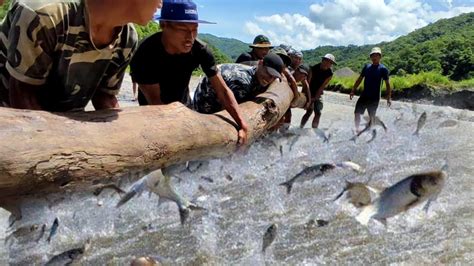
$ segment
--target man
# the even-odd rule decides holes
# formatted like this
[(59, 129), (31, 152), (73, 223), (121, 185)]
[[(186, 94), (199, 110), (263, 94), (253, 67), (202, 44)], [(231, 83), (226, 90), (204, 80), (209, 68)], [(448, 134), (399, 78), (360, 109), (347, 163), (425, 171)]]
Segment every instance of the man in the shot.
[(331, 67), (336, 64), (334, 55), (330, 54), (326, 54), (326, 55), (322, 57), (322, 61), (311, 68), (308, 79), (310, 88), (311, 100), (306, 112), (303, 116), (300, 124), (300, 128), (303, 128), (314, 110), (314, 115), (312, 123), (312, 128), (318, 128), (321, 115), (321, 112), (323, 108), (323, 103), (322, 99), (323, 91), (326, 87), (332, 78), (333, 74)]
[(294, 70), (300, 65), (303, 63), (303, 53), (291, 47), (288, 53), (288, 54), (291, 59), (291, 65), (289, 66), (290, 70)]
[[(219, 66), (219, 70), (227, 85), (232, 91), (239, 103), (252, 100), (259, 94), (267, 90), (268, 86), (276, 79), (281, 79), (284, 68), (284, 64), (281, 58), (277, 54), (270, 53), (260, 60), (256, 66), (248, 66), (241, 64), (223, 64)], [(199, 112), (208, 114), (217, 112), (223, 109), (221, 102), (216, 99), (214, 85), (209, 80), (209, 78), (203, 78), (195, 91), (194, 100), (194, 109)]]
[(24, 0), (13, 4), (0, 28), (0, 93), (0, 106), (19, 108), (62, 112), (67, 111), (83, 110), (91, 99), (96, 110), (119, 107), (116, 95), (119, 91), (126, 68), (136, 47), (137, 35), (131, 23), (146, 25), (161, 4), (161, 0), (108, 0), (56, 1), (50, 4), (46, 1)]
[(131, 70), (134, 80), (139, 84), (139, 105), (151, 104), (156, 105), (167, 104), (178, 101), (188, 106), (191, 104), (188, 85), (193, 71), (200, 66), (210, 81), (219, 100), (238, 124), (239, 144), (247, 143), (247, 124), (240, 112), (237, 102), (216, 68), (214, 56), (204, 43), (196, 39), (198, 27), (198, 23), (210, 23), (198, 19), (196, 4), (191, 1), (175, 0), (164, 0), (161, 14), (158, 18), (162, 31), (154, 34), (143, 41), (131, 62)]
[(387, 105), (391, 107), (391, 89), (389, 79), (389, 71), (384, 65), (380, 63), (382, 57), (382, 53), (380, 47), (374, 47), (370, 53), (370, 58), (373, 64), (366, 64), (363, 68), (359, 77), (356, 81), (350, 94), (350, 99), (352, 100), (355, 93), (363, 78), (365, 78), (364, 83), (364, 89), (356, 104), (355, 111), (355, 130), (357, 134), (359, 132), (360, 118), (367, 108), (371, 122), (375, 117), (381, 95), (381, 81), (384, 80), (387, 88)]
[(262, 35), (257, 35), (254, 39), (253, 44), (248, 46), (253, 49), (249, 52), (242, 53), (238, 58), (237, 57), (236, 63), (240, 63), (244, 64), (251, 65), (257, 61), (263, 59), (269, 52), (273, 47), (271, 44), (270, 40), (266, 36)]

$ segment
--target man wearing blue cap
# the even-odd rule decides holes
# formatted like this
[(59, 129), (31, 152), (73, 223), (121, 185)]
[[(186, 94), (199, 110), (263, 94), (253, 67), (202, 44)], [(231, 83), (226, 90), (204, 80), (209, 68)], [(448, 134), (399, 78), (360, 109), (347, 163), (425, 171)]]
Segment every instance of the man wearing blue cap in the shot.
[(212, 23), (198, 19), (196, 4), (188, 0), (164, 0), (160, 16), (155, 18), (160, 22), (161, 31), (150, 36), (142, 42), (131, 62), (131, 71), (134, 79), (139, 85), (139, 93), (138, 98), (140, 105), (155, 104), (167, 104), (178, 101), (188, 106), (191, 105), (188, 86), (193, 71), (200, 66), (208, 78), (219, 100), (225, 108), (238, 124), (239, 144), (247, 143), (247, 125), (240, 112), (238, 104), (232, 92), (227, 86), (217, 70), (214, 56), (205, 43), (197, 39), (198, 23)]
[(70, 0), (52, 1), (25, 0), (14, 1), (0, 28), (0, 101), (0, 106), (61, 112), (83, 110), (91, 99), (95, 109), (102, 109), (118, 107), (117, 97), (125, 72), (137, 44), (137, 34), (131, 22), (144, 25), (152, 19), (153, 15), (162, 4), (161, 0)]

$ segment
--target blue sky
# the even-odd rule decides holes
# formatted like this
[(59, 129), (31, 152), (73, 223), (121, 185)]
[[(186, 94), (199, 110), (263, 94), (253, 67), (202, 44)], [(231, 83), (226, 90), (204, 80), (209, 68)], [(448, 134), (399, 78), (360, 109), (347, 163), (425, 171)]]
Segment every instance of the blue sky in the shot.
[(439, 19), (452, 17), (467, 12), (474, 12), (474, 0), (339, 0), (244, 0), (236, 1), (214, 0), (194, 0), (198, 6), (199, 18), (218, 23), (214, 25), (200, 24), (199, 32), (212, 34), (223, 37), (236, 38), (245, 42), (251, 42), (256, 34), (264, 34), (270, 37), (271, 41), (276, 44), (283, 43), (288, 43), (299, 49), (308, 49), (323, 45), (331, 45), (368, 44), (392, 40), (399, 36), (404, 35)]

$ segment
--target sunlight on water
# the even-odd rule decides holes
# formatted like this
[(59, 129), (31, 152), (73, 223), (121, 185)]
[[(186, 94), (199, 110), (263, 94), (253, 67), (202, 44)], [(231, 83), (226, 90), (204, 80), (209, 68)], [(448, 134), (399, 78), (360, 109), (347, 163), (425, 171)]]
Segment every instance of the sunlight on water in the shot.
[[(0, 232), (0, 241), (21, 227), (46, 224), (46, 230), (41, 237), (39, 229), (9, 239), (0, 248), (0, 263), (45, 263), (55, 255), (87, 244), (84, 253), (76, 261), (85, 264), (111, 264), (127, 265), (134, 256), (160, 256), (169, 262), (188, 264), (235, 264), (250, 265), (275, 264), (405, 263), (467, 263), (474, 260), (472, 175), (474, 171), (474, 145), (472, 140), (474, 129), (474, 112), (441, 107), (394, 103), (392, 110), (382, 109), (378, 114), (388, 127), (387, 133), (380, 127), (376, 127), (376, 137), (370, 144), (371, 133), (364, 134), (354, 141), (349, 140), (352, 136), (352, 107), (342, 106), (339, 114), (334, 114), (332, 121), (324, 121), (321, 127), (331, 134), (330, 143), (325, 143), (313, 130), (292, 128), (287, 133), (273, 133), (253, 144), (246, 155), (237, 154), (227, 158), (191, 163), (188, 171), (183, 164), (168, 170), (176, 177), (172, 181), (179, 193), (207, 210), (192, 212), (186, 224), (180, 225), (177, 206), (170, 201), (158, 206), (158, 196), (146, 193), (133, 199), (120, 208), (114, 208), (120, 197), (115, 191), (105, 190), (98, 196), (87, 193), (57, 195), (31, 201), (24, 210), (25, 217), (11, 228)], [(344, 196), (334, 202), (335, 197), (344, 188), (345, 181), (364, 182), (379, 188), (389, 186), (414, 173), (441, 169), (446, 162), (448, 166), (448, 180), (442, 192), (426, 214), (420, 206), (388, 219), (387, 227), (376, 221), (371, 221), (368, 227), (360, 225), (354, 218), (360, 210), (349, 204)], [(360, 164), (366, 171), (361, 174), (347, 169), (337, 168), (311, 181), (294, 184), (291, 195), (279, 184), (291, 178), (306, 167), (321, 163), (337, 163), (348, 160)], [(273, 223), (278, 225), (277, 238), (263, 254), (262, 239), (265, 229)], [(423, 111), (427, 111), (428, 119), (419, 136), (414, 136), (417, 120)], [(56, 216), (60, 220), (57, 234), (47, 243), (51, 225)], [(330, 222), (322, 227), (308, 222), (318, 219)], [(7, 214), (1, 211), (0, 222), (7, 228)], [(126, 190), (131, 183), (128, 177), (119, 185)]]

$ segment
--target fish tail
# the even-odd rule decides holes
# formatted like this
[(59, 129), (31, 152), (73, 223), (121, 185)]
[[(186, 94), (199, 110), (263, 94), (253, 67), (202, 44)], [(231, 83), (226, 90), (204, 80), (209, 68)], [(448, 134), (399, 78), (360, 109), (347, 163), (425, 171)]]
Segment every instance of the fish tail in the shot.
[(189, 217), (190, 211), (188, 208), (184, 207), (179, 207), (179, 212), (181, 225), (184, 225), (188, 217)]
[(186, 207), (189, 208), (190, 210), (197, 211), (202, 210), (206, 210), (206, 208), (199, 206), (193, 203), (188, 203), (190, 204)]
[(146, 181), (143, 177), (142, 179), (141, 179), (132, 185), (131, 189), (124, 194), (119, 201), (116, 206), (116, 207), (120, 207), (121, 206), (127, 202), (136, 195), (144, 191), (144, 190), (146, 186)]
[(356, 220), (361, 224), (367, 226), (367, 225), (369, 221), (373, 216), (376, 212), (374, 207), (373, 205), (369, 205), (365, 207), (364, 207), (362, 211), (356, 216)]
[(285, 186), (287, 190), (287, 194), (290, 194), (291, 192), (293, 183), (288, 181), (286, 182), (278, 184), (281, 186)]

